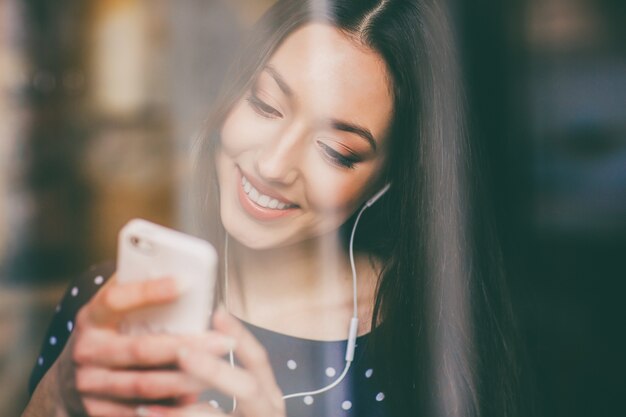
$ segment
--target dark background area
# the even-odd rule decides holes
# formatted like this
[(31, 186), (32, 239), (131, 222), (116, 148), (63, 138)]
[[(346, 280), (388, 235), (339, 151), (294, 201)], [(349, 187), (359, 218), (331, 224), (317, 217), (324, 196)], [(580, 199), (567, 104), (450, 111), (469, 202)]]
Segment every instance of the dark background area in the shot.
[[(70, 278), (93, 262), (114, 255), (116, 231), (126, 220), (137, 215), (185, 229), (185, 207), (180, 205), (180, 172), (186, 165), (186, 141), (201, 117), (223, 71), (218, 65), (237, 36), (237, 24), (246, 25), (271, 1), (237, 1), (232, 9), (202, 0), (180, 2), (129, 0), (79, 2), (67, 0), (54, 2), (6, 0), (0, 7), (0, 58), (15, 55), (24, 64), (10, 76), (0, 73), (0, 122), (13, 127), (0, 131), (0, 141), (15, 143), (11, 148), (1, 146), (0, 219), (0, 380), (2, 387), (25, 380), (55, 301)], [(467, 86), (471, 136), (484, 151), (495, 214), (521, 334), (528, 357), (526, 373), (539, 417), (622, 416), (626, 391), (626, 303), (621, 302), (626, 286), (626, 4), (622, 0), (451, 0)], [(137, 8), (149, 17), (143, 22), (148, 52), (141, 66), (148, 86), (138, 102), (98, 102), (98, 78), (92, 67), (98, 29), (114, 13), (135, 13)], [(0, 395), (0, 410), (20, 410), (25, 399), (25, 384), (14, 391), (18, 396)]]
[(626, 109), (626, 1), (529, 0), (492, 1), (477, 0), (472, 2), (454, 1), (468, 92), (472, 136), (485, 150), (498, 226), (514, 301), (528, 353), (529, 370), (539, 416), (611, 416), (623, 414), (626, 391), (626, 304), (622, 301), (626, 288)]

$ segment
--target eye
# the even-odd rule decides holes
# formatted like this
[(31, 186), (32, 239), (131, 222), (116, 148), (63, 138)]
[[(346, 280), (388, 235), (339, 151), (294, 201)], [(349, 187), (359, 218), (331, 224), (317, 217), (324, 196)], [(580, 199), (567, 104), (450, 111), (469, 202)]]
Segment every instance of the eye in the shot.
[(342, 154), (331, 147), (320, 141), (317, 141), (318, 144), (322, 149), (324, 153), (330, 160), (330, 162), (341, 167), (352, 169), (354, 168), (355, 164), (361, 161), (361, 159), (355, 155), (347, 156)]
[(260, 99), (254, 94), (250, 94), (246, 99), (255, 112), (261, 116), (267, 118), (279, 118), (283, 117), (282, 113)]

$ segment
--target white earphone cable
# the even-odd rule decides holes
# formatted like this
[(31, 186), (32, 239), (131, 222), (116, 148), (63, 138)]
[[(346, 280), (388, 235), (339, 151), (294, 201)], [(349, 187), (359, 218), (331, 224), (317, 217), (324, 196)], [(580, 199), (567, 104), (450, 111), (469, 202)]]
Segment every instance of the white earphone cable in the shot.
[[(227, 232), (225, 232), (224, 249), (224, 294), (223, 294), (226, 311), (230, 312), (228, 294), (229, 296), (228, 287), (228, 278), (229, 274), (228, 267), (229, 269), (228, 260), (228, 245), (229, 241)], [(234, 361), (234, 353), (233, 349), (230, 349), (229, 354), (229, 361), (232, 368), (235, 366)], [(233, 406), (231, 412), (235, 412), (237, 405), (237, 400), (235, 396), (232, 397), (233, 402)]]
[[(357, 277), (353, 249), (354, 238), (357, 225), (364, 211), (383, 195), (390, 188), (388, 183), (385, 188), (368, 201), (360, 210), (354, 223), (351, 233), (349, 244), (349, 253), (353, 285), (353, 316), (351, 319), (345, 357), (346, 364), (342, 372), (337, 379), (328, 385), (319, 389), (310, 391), (294, 393), (282, 396), (284, 400), (293, 398), (316, 395), (327, 391), (338, 385), (346, 376), (353, 360), (356, 346), (356, 341), (358, 330)], [(230, 311), (228, 298), (229, 294), (228, 280), (229, 276), (228, 269), (228, 233), (225, 234), (224, 253), (224, 301), (227, 311)], [(234, 358), (233, 349), (230, 352), (230, 364), (234, 368)], [(235, 411), (237, 403), (235, 397), (233, 397), (233, 407), (232, 411)]]

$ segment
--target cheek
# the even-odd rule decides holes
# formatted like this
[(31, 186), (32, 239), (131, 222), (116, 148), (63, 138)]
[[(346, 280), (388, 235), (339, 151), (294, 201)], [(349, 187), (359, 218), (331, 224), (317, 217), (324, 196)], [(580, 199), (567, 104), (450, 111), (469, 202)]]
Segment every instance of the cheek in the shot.
[(252, 111), (245, 100), (241, 100), (233, 109), (225, 120), (221, 130), (221, 144), (225, 153), (232, 155), (236, 155), (247, 150), (256, 148), (263, 143), (266, 139), (276, 134), (275, 127), (263, 120), (261, 120), (259, 116), (252, 114)]
[(345, 176), (338, 178), (331, 170), (327, 170), (325, 175), (320, 171), (310, 180), (309, 189), (309, 202), (314, 210), (322, 213), (343, 215), (351, 213), (358, 207), (362, 200), (368, 183), (362, 178), (354, 178), (355, 176)]
[(334, 168), (330, 168), (325, 165), (325, 169), (317, 169), (317, 175), (310, 178), (308, 185), (309, 191), (308, 195), (311, 206), (318, 212), (334, 213), (343, 216), (350, 215), (355, 211), (369, 198), (377, 191), (376, 187), (380, 181), (380, 177), (385, 161), (383, 155), (381, 158), (365, 162), (355, 170), (339, 171)]
[(220, 134), (222, 150), (228, 154), (235, 154), (244, 149), (248, 138), (251, 134), (251, 128), (248, 123), (245, 122), (245, 118), (243, 114), (243, 110), (240, 104), (234, 108), (226, 119), (224, 123)]

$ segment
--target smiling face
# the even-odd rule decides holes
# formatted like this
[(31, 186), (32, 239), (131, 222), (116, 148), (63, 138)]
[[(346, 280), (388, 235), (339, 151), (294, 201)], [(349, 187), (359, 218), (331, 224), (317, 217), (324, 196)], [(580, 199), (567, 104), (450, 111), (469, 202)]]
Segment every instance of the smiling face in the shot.
[(221, 144), (216, 155), (222, 222), (227, 232), (245, 246), (255, 249), (267, 249), (292, 244), (327, 234), (339, 228), (381, 184), (380, 177), (386, 154), (386, 134), (392, 117), (393, 105), (390, 83), (384, 63), (380, 56), (337, 29), (324, 24), (309, 24), (289, 35), (273, 55), (254, 82), (252, 87), (232, 108), (221, 129)]

